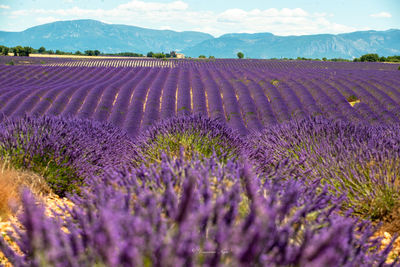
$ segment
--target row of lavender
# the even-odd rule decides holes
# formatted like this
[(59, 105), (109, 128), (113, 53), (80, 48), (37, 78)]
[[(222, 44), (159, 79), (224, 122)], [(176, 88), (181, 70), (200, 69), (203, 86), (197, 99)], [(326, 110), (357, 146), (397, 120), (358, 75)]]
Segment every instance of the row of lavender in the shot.
[[(380, 123), (400, 122), (400, 76), (397, 71), (381, 70), (379, 63), (376, 70), (353, 70), (313, 68), (291, 68), (287, 65), (285, 70), (271, 70), (267, 68), (233, 68), (201, 67), (149, 68), (145, 67), (127, 68), (48, 67), (38, 66), (0, 66), (0, 110), (2, 117), (21, 116), (26, 113), (71, 116), (107, 121), (126, 130), (133, 136), (156, 121), (176, 115), (185, 114), (200, 114), (219, 119), (243, 134), (253, 130), (259, 130), (266, 126), (286, 121), (293, 118), (321, 115), (332, 118), (357, 122)], [(246, 64), (253, 64), (249, 60)]]
[(283, 70), (283, 69), (292, 68), (325, 69), (342, 69), (353, 70), (357, 69), (372, 70), (395, 70), (398, 68), (398, 64), (393, 64), (369, 62), (360, 62), (356, 63), (348, 62), (331, 62), (309, 61), (274, 60), (247, 59), (245, 60), (233, 59), (165, 59), (163, 60), (147, 58), (139, 59), (78, 59), (80, 58), (64, 61), (62, 58), (57, 61), (53, 61), (46, 64), (46, 66), (81, 66), (90, 67), (200, 67), (237, 68), (263, 68)]

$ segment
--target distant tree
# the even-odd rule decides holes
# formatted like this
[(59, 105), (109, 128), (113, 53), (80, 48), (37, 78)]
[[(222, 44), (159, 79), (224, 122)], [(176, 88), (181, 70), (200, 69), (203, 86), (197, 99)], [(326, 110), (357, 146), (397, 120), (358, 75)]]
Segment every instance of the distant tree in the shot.
[(210, 54), (209, 59), (215, 59), (215, 57), (211, 55)]
[(362, 62), (375, 62), (379, 61), (379, 55), (377, 54), (366, 54), (362, 56), (361, 55), (360, 60)]
[(204, 55), (200, 55), (199, 58), (203, 58), (203, 59), (207, 57)]
[(85, 54), (89, 56), (93, 56), (94, 55), (94, 51), (92, 50), (87, 50), (86, 49)]
[(15, 56), (20, 56), (21, 51), (22, 53), (23, 47), (21, 46), (17, 46), (12, 48), (14, 55)]
[(333, 58), (331, 59), (330, 60), (330, 61), (337, 62), (348, 62), (351, 60), (340, 58)]
[(48, 50), (47, 53), (51, 55), (55, 53), (54, 52), (53, 50)]
[(82, 55), (82, 51), (81, 53), (79, 50), (74, 53), (76, 55)]
[(163, 53), (153, 53), (153, 57), (156, 58), (166, 58), (166, 55)]
[(379, 61), (381, 62), (385, 62), (388, 60), (383, 56), (379, 58)]
[(38, 49), (38, 53), (42, 54), (46, 52), (45, 46), (44, 48), (43, 46)]
[(150, 52), (147, 53), (147, 57), (153, 57), (154, 53), (150, 51)]
[(327, 58), (325, 57), (322, 58), (323, 61), (327, 61)]
[(130, 52), (122, 52), (118, 53), (109, 53), (105, 55), (114, 55), (126, 57), (143, 57), (143, 54)]
[(400, 62), (400, 56), (396, 56), (396, 55), (394, 56), (388, 56), (386, 59), (387, 62)]
[(176, 51), (171, 51), (170, 54), (172, 58), (176, 58), (177, 56)]
[(100, 55), (100, 51), (98, 50), (94, 50), (93, 52), (95, 56), (96, 56)]
[(244, 58), (244, 54), (242, 52), (238, 52), (237, 55), (238, 58), (240, 59)]
[(58, 50), (57, 51), (56, 49), (55, 54), (60, 55), (64, 54), (63, 53), (62, 51)]
[(31, 47), (25, 46), (27, 47), (17, 46), (12, 48), (14, 55), (15, 56), (29, 56), (29, 54), (31, 54), (33, 50), (33, 48)]
[(0, 48), (0, 54), (2, 55), (6, 55), (7, 56), (9, 52), (10, 49), (8, 47), (4, 46), (1, 45)]
[(171, 58), (172, 57), (170, 53), (167, 53), (165, 54), (166, 58)]
[(26, 47), (23, 48), (23, 56), (28, 56), (33, 52), (33, 48), (31, 47), (26, 46)]

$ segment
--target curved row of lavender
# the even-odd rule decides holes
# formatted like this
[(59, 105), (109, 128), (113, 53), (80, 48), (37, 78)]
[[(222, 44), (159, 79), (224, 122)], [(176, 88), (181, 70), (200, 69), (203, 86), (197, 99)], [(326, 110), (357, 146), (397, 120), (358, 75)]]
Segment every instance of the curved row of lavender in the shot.
[[(383, 123), (387, 124), (400, 122), (400, 76), (396, 64), (372, 63), (287, 61), (247, 60), (212, 60), (208, 61), (174, 60), (176, 67), (88, 67), (0, 66), (0, 112), (3, 117), (17, 117), (26, 114), (73, 116), (105, 121), (124, 129), (132, 136), (136, 136), (139, 132), (158, 120), (182, 114), (200, 114), (219, 119), (229, 126), (243, 134), (294, 118), (320, 115), (330, 118), (361, 123), (378, 124)], [(144, 62), (164, 62), (156, 59), (140, 59)], [(60, 64), (67, 61), (59, 59)]]
[[(376, 219), (361, 206), (376, 208), (378, 217), (381, 205), (387, 207), (384, 202), (399, 204), (398, 168), (394, 163), (399, 161), (400, 126), (366, 126), (320, 118), (307, 118), (273, 126), (245, 137), (239, 135), (216, 119), (187, 115), (171, 118), (151, 126), (132, 139), (123, 131), (108, 124), (74, 118), (40, 116), (8, 119), (0, 124), (0, 139), (2, 156), (29, 169), (42, 164), (34, 160), (37, 154), (41, 159), (54, 160), (61, 167), (75, 172), (85, 180), (79, 191), (68, 195), (75, 206), (63, 209), (67, 217), (48, 217), (29, 192), (25, 191), (23, 198), (24, 212), (18, 217), (25, 230), (17, 230), (16, 241), (21, 252), (15, 252), (0, 236), (0, 249), (14, 266), (396, 266), (396, 262), (385, 264), (392, 244), (380, 251), (379, 239), (374, 238), (374, 229), (368, 221)], [(346, 174), (352, 175), (352, 180), (346, 185)], [(394, 193), (392, 199), (386, 200), (387, 192)], [(56, 174), (52, 179), (65, 178)]]

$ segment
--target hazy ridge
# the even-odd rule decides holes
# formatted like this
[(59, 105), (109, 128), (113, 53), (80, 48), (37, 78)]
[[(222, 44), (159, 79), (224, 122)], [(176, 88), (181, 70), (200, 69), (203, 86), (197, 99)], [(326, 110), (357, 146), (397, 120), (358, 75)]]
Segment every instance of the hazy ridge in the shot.
[(280, 58), (284, 57), (293, 58), (299, 57), (316, 58), (349, 58), (358, 57), (366, 53), (377, 53), (384, 56), (400, 54), (400, 30), (395, 29), (384, 31), (365, 31), (334, 35), (330, 34), (295, 36), (277, 36), (270, 33), (243, 34), (239, 33), (226, 34), (217, 38), (205, 33), (191, 31), (179, 32), (168, 30), (155, 30), (126, 25), (108, 24), (93, 20), (76, 20), (72, 21), (61, 21), (33, 27), (21, 32), (0, 32), (0, 44), (8, 46), (22, 45), (37, 48), (43, 46), (47, 49), (59, 50), (72, 52), (96, 49), (107, 53), (128, 52), (146, 53), (150, 51), (159, 52), (182, 51), (186, 56), (197, 57), (201, 55), (219, 57), (223, 58), (236, 57), (236, 52), (243, 51), (246, 57), (255, 58)]

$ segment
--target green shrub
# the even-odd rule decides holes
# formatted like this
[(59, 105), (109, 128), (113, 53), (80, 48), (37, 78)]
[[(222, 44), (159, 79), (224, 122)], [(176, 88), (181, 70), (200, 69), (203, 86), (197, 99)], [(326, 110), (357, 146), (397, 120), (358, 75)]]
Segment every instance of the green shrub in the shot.
[(353, 95), (350, 95), (347, 99), (348, 102), (353, 102), (358, 100), (357, 96)]
[(200, 160), (210, 157), (215, 153), (218, 160), (224, 162), (231, 158), (238, 158), (242, 147), (241, 139), (231, 130), (218, 121), (207, 118), (195, 116), (183, 116), (181, 117), (175, 117), (161, 121), (152, 126), (140, 135), (136, 144), (139, 157), (136, 163), (143, 164), (147, 164), (161, 161), (162, 154), (166, 154), (169, 158), (178, 158), (182, 157), (188, 160), (198, 157)]
[(34, 155), (29, 155), (19, 147), (11, 150), (6, 150), (1, 147), (0, 150), (0, 154), (2, 158), (6, 158), (15, 169), (20, 170), (29, 170), (44, 177), (50, 188), (59, 196), (64, 197), (66, 193), (79, 193), (79, 188), (83, 183), (83, 179), (79, 177), (74, 169), (67, 165), (69, 159), (66, 157), (62, 159), (58, 158), (55, 158), (55, 153), (49, 151), (41, 155), (38, 154)]

